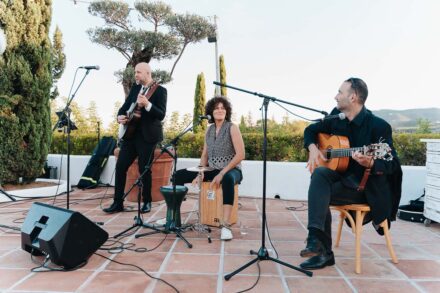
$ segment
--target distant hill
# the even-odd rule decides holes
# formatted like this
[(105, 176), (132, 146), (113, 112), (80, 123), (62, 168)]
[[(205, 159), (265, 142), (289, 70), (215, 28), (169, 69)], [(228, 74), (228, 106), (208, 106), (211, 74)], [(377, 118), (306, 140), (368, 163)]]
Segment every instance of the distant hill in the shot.
[(436, 132), (440, 132), (440, 108), (422, 108), (418, 109), (396, 110), (382, 109), (384, 110), (371, 110), (375, 115), (384, 119), (395, 129), (409, 129), (417, 127), (417, 121), (420, 119), (427, 119), (431, 122), (432, 130)]

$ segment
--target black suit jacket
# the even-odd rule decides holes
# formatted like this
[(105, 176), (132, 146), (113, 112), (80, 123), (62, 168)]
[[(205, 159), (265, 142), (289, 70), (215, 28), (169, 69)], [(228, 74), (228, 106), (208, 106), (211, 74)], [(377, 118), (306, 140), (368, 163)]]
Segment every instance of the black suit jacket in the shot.
[[(367, 182), (365, 192), (367, 201), (371, 208), (371, 212), (373, 221), (376, 225), (380, 224), (384, 219), (395, 220), (397, 211), (401, 196), (402, 171), (398, 157), (393, 145), (392, 134), (392, 128), (386, 121), (376, 116), (364, 107), (351, 123), (346, 119), (342, 120), (336, 119), (331, 119), (309, 125), (304, 132), (304, 145), (307, 150), (310, 143), (316, 143), (316, 138), (318, 133), (323, 133), (347, 136), (350, 142), (350, 147), (358, 147), (381, 141), (388, 143), (392, 149), (393, 161), (376, 160), (371, 170), (371, 174)], [(350, 163), (347, 172), (343, 175), (350, 179), (350, 174), (354, 174), (358, 184), (361, 181), (365, 168), (360, 165), (350, 158)], [(340, 114), (339, 110), (335, 108), (330, 114)]]
[[(148, 113), (143, 107), (141, 110), (141, 117), (140, 121), (138, 125), (142, 134), (144, 141), (151, 143), (155, 143), (159, 142), (163, 140), (163, 132), (162, 121), (165, 117), (166, 112), (167, 96), (167, 90), (163, 87), (159, 85), (149, 100), (152, 104), (152, 107)], [(134, 84), (131, 88), (130, 92), (127, 98), (122, 106), (118, 111), (118, 115), (125, 115), (131, 104), (136, 102), (141, 86)]]

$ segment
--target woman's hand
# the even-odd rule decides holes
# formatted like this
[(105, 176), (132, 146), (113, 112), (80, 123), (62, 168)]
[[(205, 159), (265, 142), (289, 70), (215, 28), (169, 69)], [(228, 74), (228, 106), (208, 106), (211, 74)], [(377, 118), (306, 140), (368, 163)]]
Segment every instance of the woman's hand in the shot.
[(214, 177), (210, 185), (209, 189), (212, 190), (219, 188), (224, 175), (223, 172), (220, 172), (219, 174)]

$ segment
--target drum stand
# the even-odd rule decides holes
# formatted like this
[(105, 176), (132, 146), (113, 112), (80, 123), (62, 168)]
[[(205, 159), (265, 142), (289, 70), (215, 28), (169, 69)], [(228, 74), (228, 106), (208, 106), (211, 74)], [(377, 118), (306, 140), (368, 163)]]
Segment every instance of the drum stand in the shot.
[[(157, 228), (152, 228), (148, 226), (146, 227), (154, 230), (156, 231), (153, 231), (141, 234), (135, 235), (135, 238), (138, 238), (158, 233), (162, 233), (167, 234), (174, 233), (178, 237), (185, 242), (188, 247), (188, 248), (192, 248), (192, 245), (182, 234), (186, 228), (186, 227), (182, 228), (175, 224), (174, 222), (170, 223), (167, 222), (166, 226), (165, 224), (165, 229), (162, 230)], [(174, 154), (170, 151), (168, 149), (169, 146), (163, 146), (161, 149), (161, 153), (162, 155), (165, 151), (166, 152), (174, 159), (173, 182), (173, 191), (176, 192), (175, 176), (177, 163), (177, 152), (176, 145), (174, 145)], [(167, 208), (171, 208), (168, 205), (167, 206)], [(176, 143), (177, 145), (177, 141), (176, 139)]]

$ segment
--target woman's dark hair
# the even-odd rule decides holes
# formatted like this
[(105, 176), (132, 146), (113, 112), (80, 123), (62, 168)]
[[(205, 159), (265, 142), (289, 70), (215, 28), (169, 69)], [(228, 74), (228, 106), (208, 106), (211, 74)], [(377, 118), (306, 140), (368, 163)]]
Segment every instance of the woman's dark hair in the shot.
[(348, 82), (351, 84), (351, 88), (358, 96), (360, 100), (361, 104), (365, 104), (365, 102), (368, 96), (368, 88), (366, 84), (362, 79), (358, 78), (350, 78), (345, 81)]
[(211, 115), (211, 119), (207, 122), (212, 123), (214, 123), (214, 119), (213, 112), (216, 106), (221, 102), (226, 110), (225, 122), (226, 121), (231, 122), (232, 109), (232, 105), (231, 104), (227, 98), (222, 96), (216, 96), (208, 101), (206, 104), (205, 109), (205, 115)]

